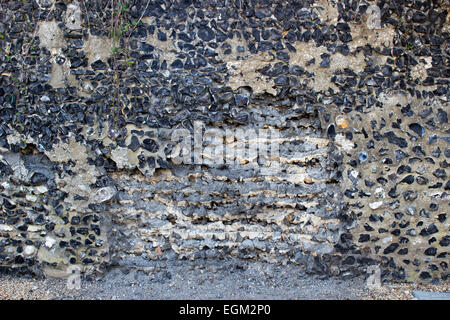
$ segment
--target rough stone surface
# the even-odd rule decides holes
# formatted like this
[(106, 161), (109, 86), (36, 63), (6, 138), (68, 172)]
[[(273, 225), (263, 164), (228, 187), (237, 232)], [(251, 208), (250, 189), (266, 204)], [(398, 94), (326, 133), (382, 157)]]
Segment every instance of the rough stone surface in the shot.
[[(88, 274), (116, 265), (128, 266), (165, 261), (236, 258), (303, 266), (306, 272), (340, 276), (364, 274), (368, 265), (379, 264), (384, 279), (429, 282), (448, 279), (449, 212), (449, 54), (449, 1), (291, 1), (240, 0), (194, 1), (129, 1), (125, 4), (105, 1), (1, 2), (0, 12), (0, 267), (55, 276), (75, 264)], [(260, 156), (243, 152), (246, 145), (265, 141), (277, 144), (280, 153)], [(204, 127), (204, 144), (199, 145), (188, 139), (199, 121)], [(181, 163), (178, 155), (188, 158), (191, 144), (204, 163)], [(215, 162), (222, 145), (233, 146), (237, 153)], [(254, 139), (251, 131), (273, 130), (280, 135)], [(238, 132), (236, 140), (226, 135), (210, 140), (213, 131)], [(175, 143), (172, 134), (186, 130), (178, 138), (187, 144)]]

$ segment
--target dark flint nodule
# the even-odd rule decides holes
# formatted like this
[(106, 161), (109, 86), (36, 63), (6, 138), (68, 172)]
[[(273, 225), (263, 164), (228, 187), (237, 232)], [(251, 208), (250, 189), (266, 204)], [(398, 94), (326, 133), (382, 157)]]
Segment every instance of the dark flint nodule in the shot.
[(139, 140), (136, 136), (132, 136), (130, 143), (128, 146), (128, 148), (132, 150), (134, 153), (140, 146)]
[(421, 124), (417, 123), (413, 123), (408, 126), (408, 127), (418, 135), (420, 136), (418, 137), (423, 137), (425, 133), (425, 129)]
[(208, 42), (214, 39), (215, 35), (213, 30), (210, 28), (206, 26), (204, 26), (199, 28), (198, 33), (197, 33), (199, 38), (204, 41)]
[(159, 147), (155, 140), (147, 138), (142, 141), (142, 147), (147, 150), (153, 153), (158, 151)]
[(101, 60), (97, 60), (91, 64), (92, 69), (97, 70), (105, 70), (107, 68), (106, 64), (102, 61)]
[(44, 174), (37, 172), (31, 176), (31, 180), (30, 181), (33, 186), (41, 185), (46, 183), (48, 180), (48, 179)]

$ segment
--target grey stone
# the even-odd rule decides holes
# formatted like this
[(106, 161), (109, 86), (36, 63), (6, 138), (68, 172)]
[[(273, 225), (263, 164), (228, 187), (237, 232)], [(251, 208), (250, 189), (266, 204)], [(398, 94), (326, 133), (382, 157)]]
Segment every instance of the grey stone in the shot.
[(93, 198), (92, 200), (97, 203), (101, 203), (106, 202), (112, 199), (115, 195), (117, 191), (116, 190), (114, 187), (104, 187), (99, 189), (98, 189), (93, 196)]

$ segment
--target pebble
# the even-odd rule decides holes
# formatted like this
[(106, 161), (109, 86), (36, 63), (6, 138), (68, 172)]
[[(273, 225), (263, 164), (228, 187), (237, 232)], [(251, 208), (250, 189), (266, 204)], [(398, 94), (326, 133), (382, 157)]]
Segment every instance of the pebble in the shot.
[(373, 210), (375, 210), (379, 208), (383, 205), (383, 201), (379, 201), (375, 202), (369, 203), (369, 207)]

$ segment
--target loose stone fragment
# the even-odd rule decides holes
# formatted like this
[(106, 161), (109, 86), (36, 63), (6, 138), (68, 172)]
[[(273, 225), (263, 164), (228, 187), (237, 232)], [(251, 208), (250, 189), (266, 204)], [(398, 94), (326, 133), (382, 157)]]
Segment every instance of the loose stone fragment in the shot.
[(102, 203), (107, 201), (111, 199), (115, 196), (116, 192), (115, 188), (113, 187), (105, 187), (97, 190), (93, 197), (93, 201), (97, 203)]

